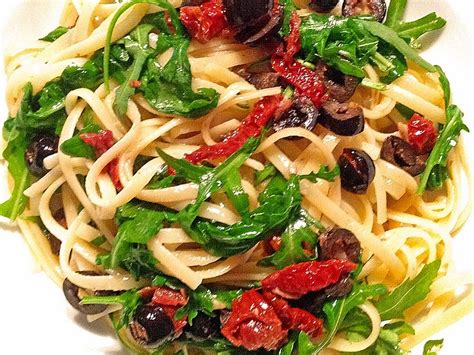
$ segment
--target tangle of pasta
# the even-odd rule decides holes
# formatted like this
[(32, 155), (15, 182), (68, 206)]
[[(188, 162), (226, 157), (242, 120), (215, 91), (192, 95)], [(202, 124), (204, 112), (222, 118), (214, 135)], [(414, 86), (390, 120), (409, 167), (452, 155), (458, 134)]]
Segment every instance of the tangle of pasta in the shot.
[[(111, 131), (116, 143), (95, 160), (67, 155), (61, 149), (43, 160), (48, 173), (33, 182), (23, 193), (30, 199), (26, 209), (16, 221), (36, 259), (46, 274), (60, 286), (66, 278), (85, 291), (119, 291), (141, 289), (152, 284), (149, 278), (135, 278), (124, 268), (107, 269), (95, 262), (99, 256), (112, 250), (118, 226), (113, 220), (118, 208), (132, 201), (144, 201), (174, 211), (181, 211), (198, 197), (199, 184), (188, 181), (157, 189), (147, 188), (164, 163), (156, 148), (180, 159), (202, 146), (211, 146), (236, 129), (260, 99), (282, 94), (281, 86), (259, 89), (235, 73), (235, 68), (264, 60), (267, 55), (264, 49), (243, 44), (230, 37), (216, 37), (205, 43), (192, 39), (187, 52), (191, 68), (193, 89), (212, 88), (219, 94), (217, 106), (201, 117), (194, 119), (158, 112), (140, 93), (129, 99), (125, 120), (114, 112), (114, 100), (120, 83), (110, 80), (110, 91), (104, 83), (92, 90), (85, 87), (69, 91), (64, 102), (66, 118), (59, 135), (59, 146), (73, 137), (84, 125), (83, 116), (88, 113), (103, 130)], [(417, 195), (418, 179), (400, 168), (380, 158), (381, 145), (390, 136), (402, 137), (407, 123), (395, 106), (402, 104), (438, 125), (447, 123), (439, 73), (431, 73), (409, 61), (407, 71), (381, 91), (360, 85), (351, 100), (362, 107), (365, 118), (365, 130), (356, 136), (339, 136), (319, 124), (311, 131), (301, 127), (289, 127), (264, 135), (258, 147), (240, 169), (242, 188), (248, 196), (250, 210), (257, 208), (264, 184), (255, 184), (255, 173), (261, 171), (270, 163), (285, 179), (318, 171), (323, 165), (333, 170), (344, 148), (364, 150), (375, 163), (375, 177), (365, 194), (353, 194), (343, 189), (338, 175), (333, 181), (300, 180), (302, 207), (326, 228), (341, 227), (353, 233), (362, 247), (360, 272), (357, 277), (370, 285), (383, 283), (390, 291), (419, 274), (423, 267), (439, 258), (442, 264), (426, 298), (405, 310), (405, 320), (413, 326), (415, 333), (401, 335), (400, 346), (406, 351), (473, 310), (472, 277), (454, 271), (451, 243), (470, 215), (472, 196), (471, 178), (462, 138), (449, 154), (447, 166), (450, 174), (442, 189)], [(107, 32), (115, 14), (124, 5), (111, 1), (67, 1), (59, 24), (70, 29), (53, 42), (38, 41), (37, 45), (7, 58), (7, 100), (10, 117), (15, 117), (21, 109), (23, 87), (30, 82), (35, 95), (70, 66), (82, 66), (97, 52), (106, 46)], [(211, 254), (185, 232), (178, 223), (168, 223), (145, 245), (157, 261), (157, 272), (177, 279), (192, 291), (202, 285), (247, 289), (278, 270), (273, 266), (263, 266), (259, 261), (267, 255), (262, 241), (240, 254), (224, 257)], [(384, 323), (370, 298), (358, 307), (371, 321), (371, 333), (361, 341), (348, 340), (344, 333), (337, 334), (324, 351), (354, 352), (366, 349), (375, 344)], [(199, 218), (231, 226), (241, 218), (225, 193), (216, 192), (200, 206)], [(121, 39), (136, 27), (147, 14), (161, 12), (161, 8), (145, 3), (137, 3), (119, 17), (112, 34), (112, 42)], [(116, 159), (121, 190), (116, 189), (113, 179), (104, 171)], [(371, 83), (380, 83), (379, 73), (373, 65), (367, 64), (364, 70)], [(61, 242), (59, 256), (52, 252), (46, 234), (51, 234)], [(312, 13), (306, 1), (295, 1), (300, 17)], [(109, 306), (104, 312), (89, 317), (93, 320), (117, 311), (121, 306)], [(157, 59), (162, 65), (168, 61), (172, 52), (170, 48)], [(60, 223), (54, 214), (62, 208), (66, 223)], [(106, 237), (99, 246), (92, 242), (101, 236)], [(138, 160), (144, 156), (147, 160), (137, 168)], [(175, 8), (181, 6), (181, 0), (171, 2)], [(151, 47), (156, 39), (152, 34), (149, 39)]]

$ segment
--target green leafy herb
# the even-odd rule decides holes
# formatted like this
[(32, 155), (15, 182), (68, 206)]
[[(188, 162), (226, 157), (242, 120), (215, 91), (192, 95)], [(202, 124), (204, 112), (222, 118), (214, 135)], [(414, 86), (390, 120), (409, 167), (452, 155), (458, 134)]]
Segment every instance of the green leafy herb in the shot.
[(364, 303), (367, 299), (382, 296), (386, 294), (388, 289), (383, 285), (368, 285), (360, 283), (356, 283), (353, 288), (350, 294), (343, 298), (332, 301), (324, 304), (323, 309), (327, 319), (326, 326), (326, 332), (323, 340), (314, 345), (314, 353), (317, 353), (328, 345), (341, 327), (346, 316), (358, 306)]
[(438, 351), (442, 348), (444, 340), (442, 339), (438, 340), (430, 340), (425, 343), (423, 350), (423, 355), (437, 355)]
[(318, 172), (313, 172), (309, 174), (299, 176), (300, 180), (305, 179), (310, 181), (314, 183), (318, 182), (320, 180), (324, 180), (328, 181), (333, 182), (336, 177), (340, 175), (340, 170), (339, 166), (335, 165), (337, 166), (333, 169), (331, 171), (328, 166), (324, 165), (322, 165), (319, 170)]
[(121, 316), (119, 321), (117, 324), (117, 329), (120, 329), (130, 323), (135, 312), (138, 307), (141, 303), (141, 299), (139, 294), (137, 290), (130, 290), (119, 295), (107, 296), (87, 296), (82, 299), (81, 304), (99, 304), (110, 305), (117, 304), (122, 305)]
[(440, 265), (440, 259), (424, 266), (418, 275), (412, 279), (409, 279), (404, 282), (388, 295), (382, 296), (376, 304), (375, 304), (380, 314), (382, 320), (399, 319), (403, 318), (403, 312), (408, 308), (420, 301), (425, 299), (430, 290), (431, 285), (437, 276)]
[(180, 319), (187, 315), (188, 316), (187, 320), (192, 326), (193, 319), (197, 316), (199, 312), (202, 312), (209, 316), (215, 316), (213, 312), (213, 301), (215, 297), (211, 291), (203, 286), (199, 286), (196, 290), (189, 293), (188, 302), (186, 305), (178, 309), (175, 315), (175, 319), (179, 320)]
[(93, 244), (93, 245), (98, 247), (105, 243), (107, 240), (105, 236), (100, 236), (96, 238), (91, 241), (90, 243)]
[[(124, 4), (115, 14), (108, 29), (104, 54), (104, 80), (106, 88), (109, 89), (111, 46), (111, 42), (113, 30), (120, 16), (131, 7), (140, 3), (146, 3), (156, 5), (167, 10), (176, 34), (172, 34), (168, 31), (161, 32), (158, 36), (156, 53), (161, 53), (169, 48), (173, 48), (173, 54), (167, 63), (163, 67), (151, 56), (152, 52), (145, 48), (146, 41), (141, 41), (141, 45), (136, 46), (134, 55), (135, 61), (128, 73), (126, 83), (133, 79), (140, 77), (140, 85), (139, 90), (152, 107), (161, 112), (194, 118), (202, 116), (217, 106), (219, 95), (214, 89), (206, 88), (201, 88), (194, 92), (191, 87), (192, 79), (190, 64), (187, 52), (190, 41), (185, 35), (185, 31), (180, 21), (176, 9), (166, 0), (133, 0)], [(118, 113), (125, 113), (127, 100), (136, 91), (125, 83), (114, 106)], [(153, 19), (148, 18), (147, 22), (159, 21), (158, 16)], [(150, 25), (145, 23), (141, 29), (148, 29)], [(161, 21), (157, 26), (162, 27)]]
[(154, 50), (149, 47), (149, 41), (148, 34), (153, 30), (153, 25), (147, 24), (142, 24), (135, 28), (128, 36), (123, 39), (127, 51), (132, 55), (134, 59), (132, 64), (125, 74), (126, 79), (119, 88), (116, 93), (113, 105), (114, 110), (119, 117), (123, 117), (127, 111), (129, 98), (135, 93), (136, 89), (132, 84), (134, 81), (138, 81), (142, 72), (144, 65), (149, 57), (154, 54)]
[(115, 268), (120, 265), (128, 270), (137, 278), (141, 276), (150, 276), (150, 274), (156, 273), (154, 265), (156, 265), (157, 261), (146, 247), (146, 243), (154, 237), (163, 226), (164, 221), (171, 221), (175, 220), (174, 214), (170, 212), (158, 209), (159, 206), (140, 202), (131, 202), (117, 209), (116, 219), (119, 225), (119, 228), (110, 253), (102, 256), (98, 260), (100, 264), (107, 268)]
[(311, 229), (311, 225), (305, 217), (305, 214), (301, 213), (292, 220), (281, 236), (281, 248), (273, 254), (261, 260), (259, 264), (267, 266), (273, 265), (280, 269), (293, 264), (310, 260), (316, 256), (312, 255), (307, 255), (307, 248), (314, 249), (317, 238), (315, 232)]
[(216, 296), (216, 300), (224, 304), (227, 309), (231, 309), (232, 307), (232, 302), (243, 294), (243, 290), (242, 289), (238, 289), (236, 290), (218, 290), (214, 292)]
[(366, 76), (363, 67), (368, 63), (370, 58), (376, 53), (379, 40), (373, 35), (359, 22), (352, 18), (319, 15), (314, 14), (304, 18), (300, 27), (302, 50), (306, 56), (306, 60), (312, 62), (316, 56), (321, 58), (331, 66), (346, 74), (362, 78)]
[(396, 29), (402, 20), (404, 15), (407, 3), (407, 0), (391, 0), (387, 12), (387, 14), (385, 22), (384, 21), (385, 26)]
[[(159, 155), (166, 163), (174, 168), (177, 173), (194, 182), (200, 182), (199, 191), (195, 202), (185, 207), (178, 215), (178, 219), (182, 227), (194, 239), (197, 235), (197, 231), (193, 228), (193, 224), (198, 215), (199, 210), (203, 203), (210, 197), (212, 193), (216, 192), (225, 185), (228, 180), (229, 174), (235, 174), (237, 169), (249, 158), (258, 146), (260, 140), (256, 139), (249, 139), (240, 150), (233, 154), (223, 163), (213, 169), (208, 168), (201, 166), (196, 166), (184, 160), (179, 160), (171, 157), (162, 151), (158, 150)], [(235, 180), (233, 183), (235, 188)], [(228, 190), (232, 190), (231, 186)], [(234, 175), (234, 180), (237, 178)]]
[(372, 35), (377, 37), (381, 39), (392, 46), (401, 53), (405, 57), (426, 70), (430, 72), (434, 72), (436, 71), (435, 67), (419, 56), (417, 52), (412, 48), (398, 35), (396, 31), (378, 22), (374, 21), (368, 21), (357, 19), (355, 19), (356, 22), (364, 27), (364, 29), (371, 33)]
[(397, 103), (395, 107), (400, 114), (407, 120), (411, 119), (411, 118), (415, 112), (415, 111), (402, 104), (398, 103)]
[(16, 137), (12, 139), (5, 136), (11, 133), (3, 129), (4, 139), (9, 143), (3, 152), (3, 156), (8, 163), (8, 171), (14, 182), (14, 187), (10, 198), (6, 201), (0, 204), (0, 215), (8, 218), (11, 220), (15, 220), (24, 210), (28, 202), (28, 198), (22, 193), (31, 185), (31, 179), (24, 157), (28, 144), (25, 133), (16, 133)]
[(40, 39), (40, 40), (48, 42), (53, 42), (65, 34), (69, 31), (69, 28), (61, 26), (58, 26), (58, 27), (49, 33), (45, 36), (41, 38)]
[(295, 5), (293, 0), (282, 0), (279, 5), (283, 7), (283, 21), (282, 26), (279, 32), (279, 34), (283, 37), (287, 37), (290, 33), (290, 24), (292, 15), (297, 9)]
[(429, 32), (443, 28), (446, 24), (446, 20), (438, 16), (433, 12), (417, 20), (400, 24), (396, 29), (397, 32), (400, 37), (407, 40), (412, 46), (417, 47), (416, 40), (423, 35)]
[(97, 159), (96, 158), (96, 154), (94, 148), (88, 144), (85, 143), (80, 137), (81, 134), (88, 133), (97, 133), (100, 131), (101, 127), (95, 123), (93, 117), (92, 110), (87, 109), (83, 115), (83, 122), (84, 126), (72, 137), (61, 144), (60, 149), (63, 153), (69, 155), (73, 157), (81, 157), (93, 160)]
[(426, 167), (421, 176), (419, 186), (417, 190), (418, 194), (423, 194), (426, 188), (434, 189), (442, 187), (443, 183), (449, 176), (447, 166), (449, 152), (456, 144), (462, 131), (469, 131), (463, 120), (463, 112), (455, 105), (451, 105), (447, 107), (446, 123), (439, 133), (434, 147), (426, 163)]
[[(368, 348), (357, 352), (345, 353), (343, 354), (360, 355), (384, 354), (401, 355), (406, 355), (407, 353), (400, 348), (400, 338), (402, 334), (414, 334), (414, 330), (412, 326), (405, 322), (401, 321), (402, 322), (388, 323), (383, 326), (375, 343)], [(345, 337), (350, 341), (357, 342), (367, 338), (370, 334), (372, 330), (372, 323), (366, 314), (356, 307), (355, 309), (348, 314), (340, 328), (339, 331), (345, 334)]]
[(249, 215), (249, 201), (248, 194), (243, 190), (240, 173), (238, 169), (230, 170), (225, 180), (224, 187), (227, 196), (235, 208), (239, 213), (243, 219), (248, 219)]
[(270, 178), (274, 177), (278, 172), (274, 165), (270, 163), (269, 163), (267, 164), (266, 164), (263, 170), (255, 172), (255, 184), (257, 185)]
[(187, 321), (192, 325), (193, 319), (197, 316), (200, 311), (211, 317), (217, 316), (214, 312), (214, 301), (221, 301), (229, 310), (231, 307), (232, 301), (241, 295), (244, 291), (240, 290), (220, 290), (214, 291), (203, 286), (199, 286), (196, 290), (188, 290), (188, 303), (184, 306), (178, 309), (175, 315), (175, 319), (181, 319), (187, 315)]

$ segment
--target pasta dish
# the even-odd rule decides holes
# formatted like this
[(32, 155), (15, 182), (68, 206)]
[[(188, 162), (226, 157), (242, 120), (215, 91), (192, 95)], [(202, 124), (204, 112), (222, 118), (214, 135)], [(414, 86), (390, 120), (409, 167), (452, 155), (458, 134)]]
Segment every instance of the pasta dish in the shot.
[(454, 271), (451, 243), (471, 213), (471, 178), (461, 133), (468, 131), (461, 109), (452, 102), (450, 84), (442, 68), (423, 59), (420, 38), (447, 25), (435, 12), (413, 21), (403, 21), (407, 0), (318, 0), (182, 0), (65, 1), (59, 26), (32, 46), (6, 58), (8, 118), (3, 125), (4, 151), (10, 177), (11, 198), (0, 205), (0, 214), (17, 224), (43, 271), (62, 288), (68, 303), (92, 322), (106, 316), (126, 350), (133, 354), (339, 354), (406, 354), (417, 344), (425, 344), (425, 354), (434, 354), (443, 342), (431, 336), (473, 311), (472, 276)]

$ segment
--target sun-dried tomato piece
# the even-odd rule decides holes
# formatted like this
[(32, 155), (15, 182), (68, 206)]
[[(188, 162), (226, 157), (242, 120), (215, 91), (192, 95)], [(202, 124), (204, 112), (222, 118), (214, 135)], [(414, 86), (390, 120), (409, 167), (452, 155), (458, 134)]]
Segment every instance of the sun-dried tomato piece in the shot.
[[(80, 139), (85, 143), (94, 148), (96, 158), (98, 158), (102, 155), (116, 143), (110, 130), (102, 130), (97, 133), (84, 133), (80, 135)], [(104, 170), (109, 174), (114, 185), (119, 192), (123, 187), (120, 181), (119, 172), (118, 158), (115, 158), (108, 164)]]
[(437, 132), (432, 122), (426, 119), (422, 116), (415, 113), (411, 118), (408, 124), (408, 140), (410, 144), (416, 151), (420, 155), (427, 154), (431, 152), (436, 142), (437, 138)]
[(267, 277), (262, 281), (262, 285), (265, 290), (272, 292), (288, 299), (298, 299), (308, 293), (318, 291), (339, 281), (342, 276), (352, 271), (356, 268), (356, 264), (346, 260), (339, 260), (334, 259), (321, 262), (315, 261), (305, 262), (291, 265), (279, 271), (273, 273)]
[(80, 135), (80, 139), (85, 143), (94, 148), (97, 158), (104, 154), (104, 153), (114, 145), (115, 141), (112, 132), (109, 130), (102, 130), (97, 133), (84, 133)]
[(196, 164), (208, 160), (213, 160), (219, 158), (226, 158), (241, 148), (246, 141), (252, 137), (258, 137), (261, 133), (263, 128), (275, 113), (282, 99), (281, 95), (275, 95), (273, 96), (265, 97), (256, 103), (253, 109), (247, 117), (243, 120), (241, 124), (237, 129), (221, 142), (210, 146), (204, 146), (200, 148), (192, 153), (186, 155), (185, 159), (194, 164)]
[(185, 6), (180, 9), (180, 19), (183, 24), (188, 30), (192, 36), (202, 43), (206, 43), (223, 32), (222, 31), (228, 27), (228, 24), (224, 14), (224, 10), (222, 0), (211, 0), (199, 6)]
[(232, 306), (232, 310), (227, 320), (221, 330), (222, 334), (234, 345), (238, 347), (241, 346), (252, 351), (257, 350), (262, 348), (269, 351), (278, 349), (283, 344), (287, 337), (287, 331), (283, 327), (282, 322), (275, 312), (273, 308), (257, 290), (251, 290), (245, 292), (241, 297), (233, 301)]
[(161, 307), (166, 315), (172, 320), (174, 328), (174, 337), (179, 337), (181, 334), (184, 328), (187, 324), (187, 315), (180, 319), (179, 320), (175, 319), (175, 317), (176, 311), (181, 307), (171, 306), (161, 305)]
[(281, 75), (283, 79), (296, 88), (296, 93), (301, 96), (305, 96), (309, 98), (317, 108), (320, 108), (323, 102), (326, 101), (327, 97), (324, 85), (321, 79), (316, 72), (295, 61), (289, 62), (283, 57), (277, 56), (272, 56), (272, 66), (275, 71)]
[(290, 21), (290, 33), (285, 39), (286, 43), (285, 60), (292, 61), (295, 55), (300, 51), (301, 47), (300, 31), (299, 31), (301, 20), (295, 10), (292, 14)]
[(302, 309), (293, 307), (290, 306), (287, 301), (276, 295), (270, 292), (264, 292), (263, 296), (274, 309), (278, 316), (281, 320), (285, 329), (303, 331), (313, 337), (317, 337), (322, 334), (323, 326), (323, 321), (312, 314)]
[(182, 306), (186, 305), (188, 300), (184, 293), (176, 290), (174, 290), (168, 287), (158, 287), (154, 289), (154, 291), (151, 302), (154, 304), (172, 306)]

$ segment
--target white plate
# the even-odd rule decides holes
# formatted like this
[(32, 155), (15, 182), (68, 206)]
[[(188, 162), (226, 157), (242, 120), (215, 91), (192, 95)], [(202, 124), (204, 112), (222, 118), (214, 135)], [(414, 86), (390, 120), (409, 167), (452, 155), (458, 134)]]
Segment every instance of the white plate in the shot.
[[(123, 352), (112, 331), (101, 323), (87, 324), (83, 317), (73, 310), (66, 302), (61, 291), (43, 274), (38, 271), (21, 236), (16, 230), (2, 227), (0, 239), (0, 266), (1, 276), (0, 299), (0, 353), (5, 354), (102, 354), (115, 355)], [(448, 20), (448, 25), (433, 44), (428, 46), (424, 56), (433, 63), (440, 64), (447, 73), (453, 86), (454, 100), (465, 112), (468, 125), (474, 129), (472, 96), (474, 79), (473, 74), (473, 31), (472, 5), (466, 0), (409, 0), (410, 6), (407, 18), (413, 19), (434, 11)], [(0, 13), (3, 47), (9, 52), (27, 47), (29, 42), (44, 35), (56, 27), (61, 1), (45, 0), (31, 0), (29, 1), (5, 2)], [(445, 338), (445, 347), (441, 354), (474, 354), (472, 346), (472, 329), (474, 329), (474, 315), (472, 314), (432, 338)], [(471, 234), (474, 229), (474, 218), (471, 218), (468, 224), (456, 238), (454, 245), (455, 262), (460, 270), (473, 270), (474, 265), (473, 261), (474, 241)], [(4, 168), (0, 175), (1, 201), (7, 196)], [(3, 99), (0, 105), (0, 115), (2, 123), (8, 114)], [(5, 81), (2, 71), (0, 79), (0, 96), (4, 97)], [(470, 155), (474, 156), (474, 144), (468, 143)], [(421, 350), (417, 349), (414, 353), (421, 354)]]

